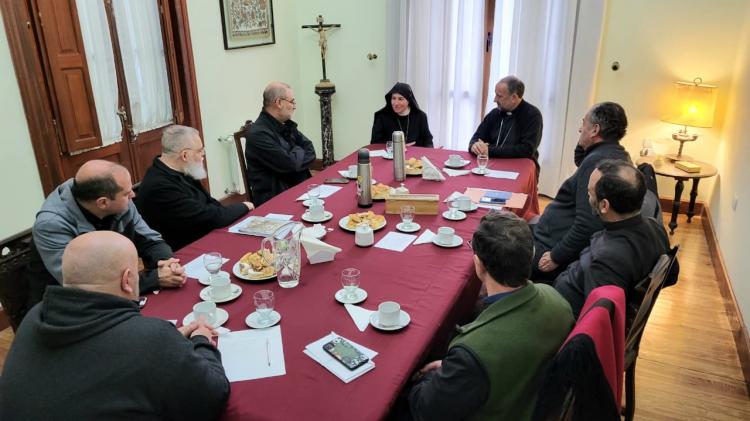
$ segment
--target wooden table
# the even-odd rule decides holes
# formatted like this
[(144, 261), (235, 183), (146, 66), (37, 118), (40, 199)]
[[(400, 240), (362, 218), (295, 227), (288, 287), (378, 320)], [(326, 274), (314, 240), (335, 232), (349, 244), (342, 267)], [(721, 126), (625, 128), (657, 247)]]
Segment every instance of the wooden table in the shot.
[(668, 225), (670, 229), (670, 234), (673, 234), (677, 226), (677, 216), (679, 212), (681, 195), (684, 189), (684, 182), (692, 179), (692, 187), (690, 193), (690, 200), (687, 214), (689, 223), (694, 215), (695, 204), (698, 186), (700, 179), (715, 176), (717, 173), (717, 169), (709, 163), (693, 160), (688, 161), (701, 166), (700, 172), (689, 173), (676, 167), (675, 162), (660, 156), (644, 156), (637, 159), (637, 164), (648, 163), (652, 165), (656, 174), (661, 176), (670, 177), (676, 179), (675, 191), (674, 195), (671, 218)]

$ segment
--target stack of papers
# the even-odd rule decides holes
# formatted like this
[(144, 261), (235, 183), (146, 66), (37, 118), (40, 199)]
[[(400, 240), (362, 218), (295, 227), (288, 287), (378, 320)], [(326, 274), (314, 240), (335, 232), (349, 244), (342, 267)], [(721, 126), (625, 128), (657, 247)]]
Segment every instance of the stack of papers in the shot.
[(376, 367), (372, 359), (379, 354), (378, 353), (361, 345), (356, 343), (348, 338), (344, 338), (353, 346), (369, 358), (368, 362), (354, 370), (350, 370), (323, 349), (323, 345), (331, 341), (338, 336), (335, 332), (331, 333), (318, 340), (307, 345), (303, 351), (307, 355), (320, 364), (345, 383), (348, 383)]
[(488, 170), (488, 173), (484, 176), (492, 178), (508, 179), (515, 180), (518, 178), (519, 174), (520, 173), (508, 171), (494, 170)]
[(218, 348), (221, 353), (222, 363), (227, 377), (230, 382), (249, 380), (284, 375), (286, 374), (284, 357), (280, 326), (276, 325), (270, 328), (245, 330), (232, 332), (221, 335), (218, 340)]

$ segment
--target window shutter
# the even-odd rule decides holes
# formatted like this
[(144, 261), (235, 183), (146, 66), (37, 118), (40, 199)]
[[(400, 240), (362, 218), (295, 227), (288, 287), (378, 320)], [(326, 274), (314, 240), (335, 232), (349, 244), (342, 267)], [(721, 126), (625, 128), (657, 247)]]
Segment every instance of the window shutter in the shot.
[(56, 105), (56, 112), (59, 117), (64, 143), (68, 148), (67, 153), (95, 147), (102, 145), (100, 131), (98, 123), (82, 38), (79, 25), (75, 0), (37, 0), (42, 35), (41, 40), (43, 50), (46, 55), (53, 86), (52, 98)]

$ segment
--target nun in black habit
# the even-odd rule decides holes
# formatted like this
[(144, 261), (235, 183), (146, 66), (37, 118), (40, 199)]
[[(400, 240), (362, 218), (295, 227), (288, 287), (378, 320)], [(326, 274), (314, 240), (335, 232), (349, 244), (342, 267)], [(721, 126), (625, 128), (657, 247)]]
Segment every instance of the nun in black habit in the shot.
[(371, 144), (383, 144), (390, 140), (393, 132), (398, 131), (404, 132), (407, 144), (424, 147), (433, 147), (433, 137), (429, 129), (426, 114), (419, 108), (411, 88), (408, 84), (398, 82), (385, 96), (386, 105), (374, 114), (374, 121), (372, 129)]

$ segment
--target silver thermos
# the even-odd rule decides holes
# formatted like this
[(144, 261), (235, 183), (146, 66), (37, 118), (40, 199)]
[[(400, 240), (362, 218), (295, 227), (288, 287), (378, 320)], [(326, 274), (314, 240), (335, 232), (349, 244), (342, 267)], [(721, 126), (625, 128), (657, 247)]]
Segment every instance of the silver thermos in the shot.
[(405, 139), (403, 131), (394, 131), (392, 135), (393, 151), (394, 177), (395, 181), (405, 181)]
[(372, 206), (372, 197), (371, 188), (372, 178), (370, 161), (369, 150), (363, 148), (358, 151), (357, 178), (357, 203), (360, 208), (368, 208)]

